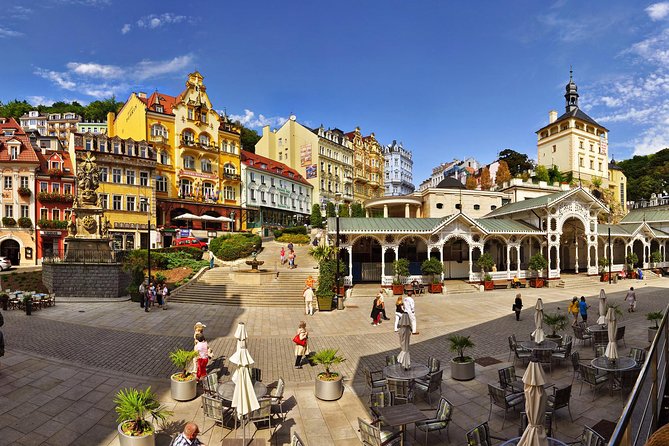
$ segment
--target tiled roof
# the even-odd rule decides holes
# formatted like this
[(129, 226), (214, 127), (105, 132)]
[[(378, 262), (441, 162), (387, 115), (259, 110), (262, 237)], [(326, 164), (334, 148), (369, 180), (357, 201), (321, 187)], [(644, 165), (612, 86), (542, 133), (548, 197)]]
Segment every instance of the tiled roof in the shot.
[[(22, 162), (35, 163), (39, 162), (37, 156), (28, 136), (23, 129), (13, 117), (6, 120), (0, 118), (0, 126), (0, 162), (8, 161), (15, 162)], [(20, 144), (20, 152), (17, 159), (11, 160), (7, 143), (11, 141), (18, 141)], [(11, 136), (5, 136), (4, 134), (6, 130), (14, 130), (13, 135)]]
[[(393, 233), (431, 233), (441, 222), (449, 217), (443, 218), (339, 218), (339, 233), (372, 233), (376, 234)], [(334, 217), (328, 218), (328, 228), (335, 228), (336, 223)]]
[(481, 226), (486, 232), (491, 233), (543, 233), (540, 229), (533, 226), (522, 221), (511, 220), (509, 219), (476, 219), (475, 222)]
[(598, 224), (597, 227), (598, 235), (603, 236), (607, 236), (609, 227), (611, 228), (611, 236), (628, 236), (632, 233), (638, 228), (638, 224), (632, 225), (618, 225)]
[(513, 213), (544, 207), (561, 199), (565, 196), (573, 192), (575, 189), (574, 190), (564, 191), (524, 200), (507, 204), (490, 212), (484, 218), (488, 218)]
[[(276, 174), (303, 184), (311, 186), (312, 185), (295, 170), (284, 164), (266, 157), (262, 156), (243, 150), (241, 150), (241, 162), (248, 166), (261, 170), (265, 170), (269, 173)], [(281, 169), (281, 173), (277, 173), (277, 169)], [(261, 167), (261, 163), (265, 165), (265, 168)], [(294, 175), (290, 177), (289, 173)]]
[(158, 103), (163, 106), (163, 113), (168, 114), (173, 114), (173, 107), (177, 101), (176, 97), (168, 95), (155, 91), (152, 95), (147, 98), (138, 98), (147, 105), (147, 108), (155, 112), (155, 107)]
[(639, 208), (641, 209), (633, 209), (622, 219), (621, 223), (637, 223), (645, 221), (648, 222), (665, 222), (669, 221), (669, 209)]
[(46, 174), (49, 169), (49, 161), (56, 160), (55, 155), (60, 156), (60, 159), (62, 159), (62, 168), (64, 172), (66, 168), (70, 170), (65, 174), (73, 177), (74, 173), (69, 153), (67, 150), (49, 150), (43, 154), (40, 149), (36, 149), (35, 152), (39, 160), (40, 164), (40, 170), (39, 174)]
[(609, 130), (602, 126), (577, 107), (574, 109), (565, 113), (559, 117), (553, 122), (543, 127), (536, 132), (537, 133), (562, 121), (568, 119), (575, 118), (584, 121), (602, 128), (603, 130)]

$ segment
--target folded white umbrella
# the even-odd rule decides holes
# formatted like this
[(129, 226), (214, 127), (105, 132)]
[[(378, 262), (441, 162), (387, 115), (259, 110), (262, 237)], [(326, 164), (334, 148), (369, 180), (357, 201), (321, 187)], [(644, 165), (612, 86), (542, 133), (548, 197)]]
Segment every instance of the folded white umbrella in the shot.
[(240, 340), (244, 340), (248, 338), (247, 332), (245, 326), (244, 322), (239, 322), (236, 329), (234, 336), (236, 339)]
[(542, 327), (543, 321), (543, 304), (541, 298), (538, 298), (535, 307), (535, 330), (532, 334), (535, 343), (542, 343), (545, 339), (545, 334)]
[(610, 359), (614, 360), (618, 358), (617, 344), (616, 339), (617, 324), (615, 310), (614, 308), (609, 308), (606, 316), (606, 320), (609, 340), (605, 352), (605, 356)]
[(237, 416), (242, 421), (243, 437), (243, 443), (245, 446), (245, 433), (246, 415), (258, 409), (259, 409), (259, 403), (256, 396), (248, 367), (242, 365), (235, 373), (235, 388), (232, 401), (232, 407), (235, 408)]
[(548, 441), (543, 423), (545, 413), (547, 397), (544, 388), (546, 382), (544, 373), (541, 365), (536, 362), (530, 362), (523, 376), (522, 380), (524, 384), (525, 402), (525, 409), (528, 420), (528, 425), (522, 435), (517, 445), (520, 446), (548, 446)]
[(185, 213), (171, 219), (174, 220), (197, 220), (201, 219), (200, 217), (193, 214), (187, 213)]
[(604, 290), (601, 288), (599, 295), (599, 305), (598, 312), (599, 316), (596, 324), (604, 325), (606, 324), (607, 308), (607, 297)]
[(249, 366), (255, 363), (250, 354), (246, 348), (240, 348), (233, 353), (229, 358), (230, 362), (237, 365), (241, 367)]

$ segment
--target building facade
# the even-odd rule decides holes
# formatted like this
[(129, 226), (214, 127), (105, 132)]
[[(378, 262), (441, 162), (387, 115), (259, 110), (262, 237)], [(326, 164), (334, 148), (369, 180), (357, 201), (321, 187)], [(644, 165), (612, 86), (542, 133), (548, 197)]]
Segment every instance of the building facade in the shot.
[(1, 206), (2, 226), (0, 230), (0, 255), (8, 257), (14, 265), (32, 265), (37, 264), (34, 222), (35, 212), (35, 182), (36, 174), (40, 166), (40, 162), (27, 134), (14, 118), (0, 118), (0, 167), (2, 187), (2, 201)]
[[(108, 134), (128, 138), (149, 140), (155, 148), (157, 159), (155, 185), (157, 205), (156, 219), (160, 232), (159, 243), (169, 247), (179, 228), (186, 227), (192, 229), (193, 235), (204, 237), (215, 236), (217, 231), (234, 231), (241, 227), (240, 187), (241, 183), (240, 150), (240, 130), (224, 116), (219, 116), (213, 108), (200, 73), (195, 72), (188, 75), (185, 88), (177, 97), (155, 92), (149, 97), (142, 93), (133, 93), (117, 115), (110, 114), (108, 118)], [(209, 217), (199, 220), (187, 221), (176, 218), (186, 213)], [(231, 223), (220, 221), (230, 219)]]
[(94, 154), (100, 173), (98, 193), (98, 203), (105, 211), (105, 216), (109, 221), (109, 235), (112, 239), (114, 250), (124, 250), (147, 248), (150, 241), (152, 247), (162, 247), (156, 235), (156, 203), (152, 178), (155, 178), (156, 162), (155, 152), (148, 142), (96, 134), (87, 133), (85, 134), (72, 134), (69, 151), (75, 174), (78, 165), (89, 152)]
[(353, 185), (354, 201), (361, 203), (371, 198), (377, 198), (383, 196), (385, 191), (384, 182), (384, 168), (383, 149), (376, 139), (373, 132), (368, 136), (362, 135), (358, 126), (354, 130), (345, 134), (351, 142), (354, 154)]
[(384, 176), (385, 174), (384, 185), (385, 189), (384, 194), (388, 196), (407, 195), (413, 193), (415, 189), (413, 182), (413, 167), (412, 152), (404, 148), (402, 144), (394, 141), (390, 144), (383, 147), (384, 167)]
[(309, 224), (313, 193), (313, 186), (295, 170), (283, 164), (265, 157), (242, 150), (241, 160), (243, 184), (241, 202), (245, 218), (242, 223), (242, 229), (253, 229), (265, 226), (291, 226)]
[(320, 180), (320, 192), (319, 203), (322, 209), (330, 202), (335, 202), (335, 194), (341, 194), (342, 203), (352, 203), (354, 198), (353, 189), (354, 170), (353, 165), (354, 153), (350, 142), (340, 129), (325, 129), (322, 125), (313, 131), (318, 135), (318, 161)]
[(423, 190), (431, 187), (435, 187), (444, 179), (448, 177), (452, 177), (465, 184), (468, 176), (473, 175), (480, 169), (480, 164), (475, 158), (467, 158), (463, 160), (455, 159), (451, 162), (441, 164), (432, 169), (432, 175), (427, 179), (422, 182), (419, 186), (419, 190)]
[(77, 132), (77, 124), (82, 121), (82, 117), (76, 113), (68, 112), (63, 113), (52, 113), (48, 114), (47, 129), (47, 135), (57, 137), (67, 149), (70, 139), (70, 134)]
[(34, 130), (38, 132), (42, 136), (47, 136), (48, 127), (47, 123), (49, 118), (45, 115), (40, 114), (39, 110), (32, 110), (19, 118), (19, 122), (24, 131), (28, 132)]
[(84, 120), (77, 123), (76, 128), (77, 133), (107, 134), (107, 121), (94, 121)]

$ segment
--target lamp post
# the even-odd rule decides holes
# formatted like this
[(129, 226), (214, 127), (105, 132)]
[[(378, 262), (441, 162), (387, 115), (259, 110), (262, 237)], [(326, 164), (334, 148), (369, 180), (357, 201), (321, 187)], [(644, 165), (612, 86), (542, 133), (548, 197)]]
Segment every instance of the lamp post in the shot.
[(608, 236), (608, 243), (609, 249), (608, 251), (609, 263), (608, 267), (609, 271), (608, 277), (610, 285), (612, 282), (612, 264), (613, 258), (611, 246), (611, 232), (610, 217), (610, 213), (609, 215)]
[(339, 203), (341, 199), (341, 193), (335, 193), (335, 208), (336, 230), (335, 252), (336, 256), (336, 266), (335, 283), (336, 289), (335, 294), (337, 302), (337, 309), (343, 309), (343, 304), (342, 297), (339, 293), (340, 289), (340, 271), (339, 267), (340, 255), (339, 242), (340, 244), (339, 231)]
[(144, 203), (147, 208), (147, 255), (148, 271), (147, 286), (150, 286), (151, 280), (151, 243), (150, 239), (151, 229), (151, 224), (150, 220), (151, 212), (148, 198), (142, 197), (140, 202)]

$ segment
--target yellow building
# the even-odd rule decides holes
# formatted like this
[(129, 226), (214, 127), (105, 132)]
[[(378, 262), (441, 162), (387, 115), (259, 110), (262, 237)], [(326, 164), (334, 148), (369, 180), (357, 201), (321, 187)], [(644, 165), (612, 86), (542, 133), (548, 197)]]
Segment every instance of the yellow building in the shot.
[[(621, 170), (615, 174), (616, 184), (612, 187), (610, 183), (612, 179), (609, 173), (608, 144), (608, 130), (599, 124), (580, 109), (578, 103), (579, 94), (570, 72), (570, 79), (566, 87), (565, 98), (566, 102), (565, 113), (558, 117), (557, 111), (549, 111), (549, 124), (537, 131), (538, 164), (550, 168), (555, 165), (562, 173), (570, 173), (575, 180), (588, 184), (598, 180), (602, 181), (602, 189), (618, 190), (621, 184), (626, 184), (626, 179)], [(624, 209), (625, 205), (619, 190), (613, 197)]]
[(361, 203), (371, 198), (383, 197), (385, 191), (383, 170), (384, 166), (383, 149), (376, 139), (374, 133), (363, 137), (358, 126), (354, 131), (345, 134), (351, 142), (354, 154), (354, 172), (353, 185), (354, 201)]
[(152, 229), (155, 229), (156, 219), (154, 190), (151, 179), (155, 177), (156, 164), (154, 151), (147, 141), (122, 138), (90, 133), (71, 133), (68, 149), (75, 174), (78, 165), (88, 152), (93, 152), (100, 171), (98, 194), (98, 203), (105, 211), (105, 216), (109, 221), (109, 235), (112, 239), (114, 250), (127, 250), (147, 247), (147, 238), (150, 234), (152, 247), (161, 246), (156, 239), (156, 231), (148, 231), (149, 220)]
[[(188, 75), (185, 88), (177, 97), (157, 92), (148, 97), (143, 93), (132, 94), (117, 116), (109, 115), (108, 120), (108, 134), (136, 138), (140, 136), (150, 141), (156, 149), (157, 161), (155, 184), (157, 207), (157, 223), (161, 232), (160, 240), (164, 246), (170, 245), (177, 228), (188, 227), (193, 235), (203, 237), (214, 236), (215, 231), (239, 229), (240, 213), (240, 130), (212, 108), (201, 73), (195, 72)], [(200, 217), (206, 215), (208, 219), (187, 221), (174, 218), (187, 213)], [(226, 223), (226, 219), (233, 219), (232, 224)]]
[(619, 168), (613, 159), (608, 165), (608, 186), (612, 195), (621, 206), (621, 214), (623, 215), (627, 213), (627, 207), (626, 203), (627, 199), (626, 190), (626, 177), (620, 167)]

